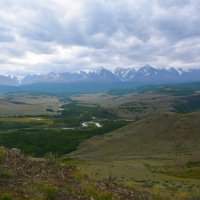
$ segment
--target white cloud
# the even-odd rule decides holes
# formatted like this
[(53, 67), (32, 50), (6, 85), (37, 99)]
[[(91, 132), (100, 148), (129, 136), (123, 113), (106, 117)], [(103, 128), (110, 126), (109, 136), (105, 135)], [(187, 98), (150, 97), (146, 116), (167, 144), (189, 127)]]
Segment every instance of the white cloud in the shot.
[(73, 71), (83, 69), (88, 69), (100, 66), (106, 66), (112, 68), (120, 66), (134, 66), (143, 65), (147, 63), (154, 65), (186, 67), (200, 67), (200, 25), (199, 27), (200, 16), (199, 12), (200, 4), (198, 0), (168, 0), (164, 1), (160, 0), (118, 0), (114, 1), (110, 0), (43, 0), (28, 1), (26, 0), (0, 0), (0, 52), (0, 67), (1, 73), (21, 74), (30, 73), (43, 73), (47, 71)]

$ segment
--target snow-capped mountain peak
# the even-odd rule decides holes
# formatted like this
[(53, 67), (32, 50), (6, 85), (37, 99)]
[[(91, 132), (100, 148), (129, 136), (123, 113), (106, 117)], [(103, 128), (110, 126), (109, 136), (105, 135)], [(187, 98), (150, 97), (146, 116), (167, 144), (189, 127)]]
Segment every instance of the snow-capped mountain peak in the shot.
[(185, 82), (200, 81), (200, 69), (186, 69), (178, 68), (170, 67), (172, 68), (157, 67), (153, 67), (149, 65), (144, 66), (139, 68), (133, 68), (129, 67), (125, 68), (117, 68), (112, 71), (106, 68), (100, 68), (96, 70), (90, 71), (84, 71), (84, 70), (77, 72), (68, 72), (60, 73), (50, 72), (44, 75), (30, 74), (26, 76), (20, 81), (15, 77), (4, 76), (0, 76), (0, 85), (4, 84), (9, 85), (29, 84), (40, 83), (60, 83), (79, 82), (83, 81), (88, 82), (129, 82), (147, 84), (155, 83), (159, 84), (164, 83), (172, 83)]

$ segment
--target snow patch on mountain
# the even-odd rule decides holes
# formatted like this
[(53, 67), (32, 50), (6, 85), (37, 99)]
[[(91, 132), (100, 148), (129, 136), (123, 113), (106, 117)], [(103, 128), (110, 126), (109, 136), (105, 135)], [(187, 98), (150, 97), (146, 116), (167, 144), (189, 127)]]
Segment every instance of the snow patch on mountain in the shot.
[(22, 79), (17, 79), (17, 77), (6, 76), (2, 75), (0, 77), (0, 85), (18, 85), (23, 84), (46, 83), (64, 83), (79, 82), (83, 81), (88, 82), (131, 82), (147, 84), (152, 83), (172, 83), (185, 82), (200, 81), (200, 69), (188, 69), (169, 67), (171, 68), (163, 67), (153, 67), (149, 65), (144, 66), (139, 68), (133, 68), (129, 67), (123, 68), (124, 67), (114, 69), (112, 71), (106, 68), (101, 67), (96, 70), (83, 70), (76, 72), (66, 72), (62, 73), (50, 72), (46, 74), (29, 74)]

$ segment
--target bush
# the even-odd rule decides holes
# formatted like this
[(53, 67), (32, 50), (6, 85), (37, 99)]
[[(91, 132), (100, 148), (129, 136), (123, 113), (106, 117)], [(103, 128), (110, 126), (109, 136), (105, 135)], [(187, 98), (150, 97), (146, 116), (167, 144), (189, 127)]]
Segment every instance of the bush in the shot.
[(49, 152), (45, 154), (44, 157), (45, 158), (50, 162), (55, 162), (55, 161), (58, 156), (55, 154), (51, 152)]
[(56, 197), (58, 193), (58, 188), (52, 185), (53, 184), (45, 183), (47, 184), (43, 184), (39, 186), (39, 190), (43, 193), (44, 197), (48, 200), (54, 200)]
[(1, 146), (0, 148), (0, 160), (4, 158), (6, 155), (6, 153), (5, 148), (4, 150)]
[(11, 173), (10, 173), (6, 170), (0, 167), (0, 179), (8, 179), (12, 176)]
[(74, 177), (77, 181), (81, 182), (88, 179), (88, 174), (82, 171), (77, 171), (74, 173)]
[(13, 199), (10, 194), (6, 193), (7, 194), (3, 194), (0, 196), (0, 200), (13, 200)]

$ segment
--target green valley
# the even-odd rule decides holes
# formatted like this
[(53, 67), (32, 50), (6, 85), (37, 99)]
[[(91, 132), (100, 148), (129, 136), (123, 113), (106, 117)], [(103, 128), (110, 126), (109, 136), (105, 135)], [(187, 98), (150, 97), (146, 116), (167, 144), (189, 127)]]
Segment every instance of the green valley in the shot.
[[(158, 199), (195, 200), (200, 197), (200, 167), (199, 163), (200, 141), (199, 129), (200, 113), (199, 88), (192, 89), (186, 85), (165, 85), (151, 87), (139, 87), (135, 90), (115, 91), (115, 93), (105, 92), (93, 94), (78, 94), (69, 96), (22, 93), (23, 94), (13, 93), (5, 94), (1, 97), (2, 101), (2, 106), (0, 122), (0, 144), (2, 151), (11, 152), (13, 148), (28, 159), (20, 161), (26, 169), (27, 163), (32, 162), (33, 167), (43, 162), (54, 171), (57, 167), (65, 169), (72, 168), (77, 169), (70, 175), (73, 180), (73, 186), (63, 184), (60, 191), (56, 179), (51, 181), (51, 175), (44, 183), (40, 180), (36, 182), (49, 190), (56, 190), (59, 196), (54, 199), (63, 198), (67, 195), (79, 199), (74, 193), (87, 199), (125, 199)], [(2, 181), (3, 187), (2, 194), (10, 195), (13, 199), (17, 199), (18, 194), (11, 188), (9, 181), (17, 181), (18, 177), (12, 178), (13, 174), (6, 182)], [(7, 166), (2, 163), (2, 176), (7, 173), (15, 174), (12, 167), (6, 172)], [(19, 186), (15, 187), (31, 199), (36, 197)], [(14, 158), (9, 154), (7, 160), (12, 163)], [(10, 110), (7, 115), (3, 114), (8, 105)], [(48, 162), (52, 162), (54, 166), (49, 166)], [(43, 192), (41, 198), (45, 199)], [(51, 184), (46, 186), (43, 184)], [(29, 187), (37, 187), (33, 185)]]

